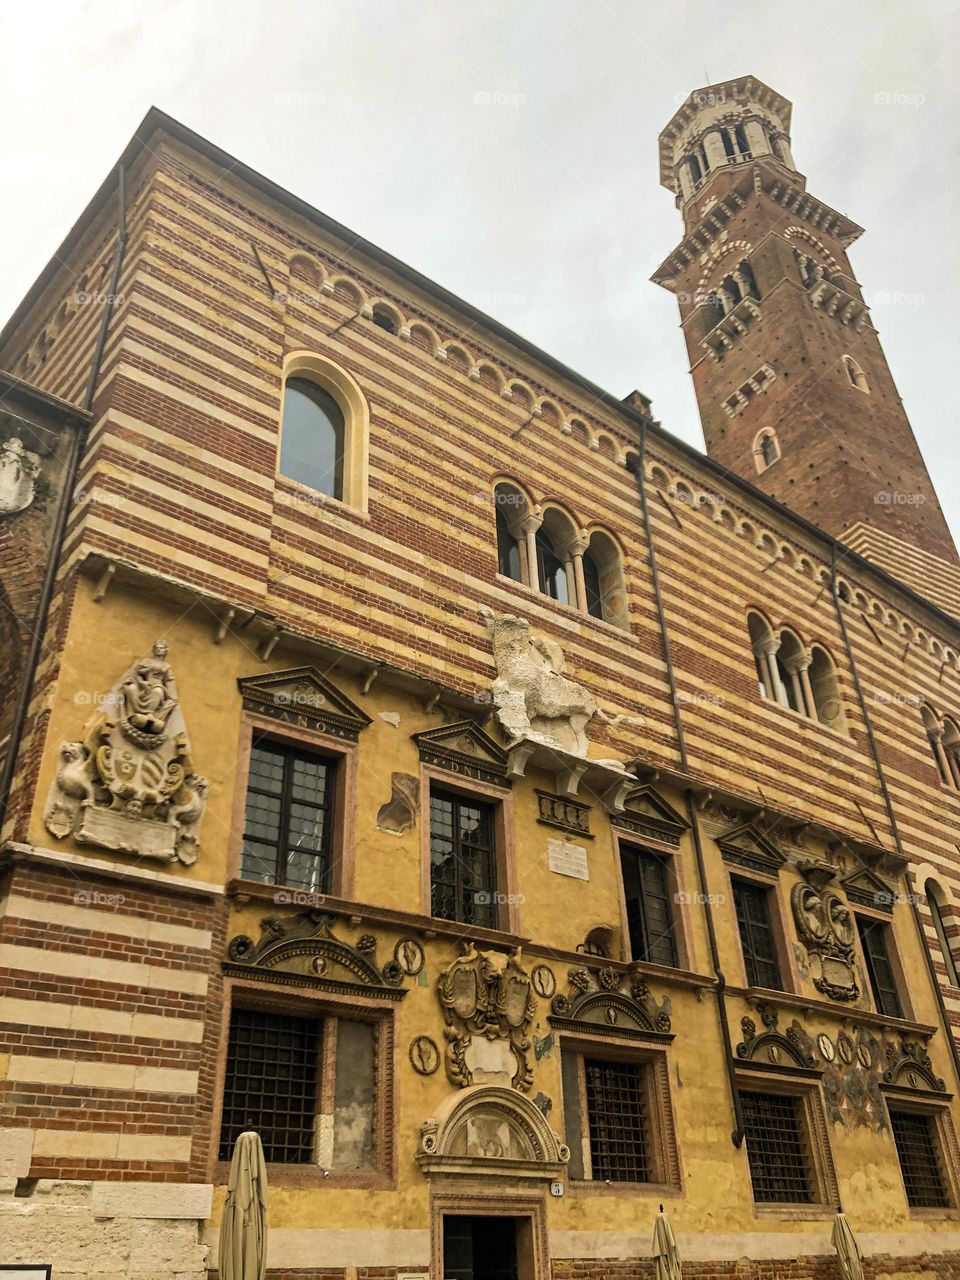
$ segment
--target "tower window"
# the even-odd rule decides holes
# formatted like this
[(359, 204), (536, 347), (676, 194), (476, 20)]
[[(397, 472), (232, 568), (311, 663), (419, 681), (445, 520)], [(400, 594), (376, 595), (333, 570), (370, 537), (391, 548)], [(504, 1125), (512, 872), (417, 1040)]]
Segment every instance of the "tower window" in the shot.
[(867, 394), (871, 393), (865, 373), (857, 361), (848, 355), (844, 355), (842, 359), (848, 378), (852, 386)]
[(742, 158), (747, 159), (751, 159), (751, 149), (743, 125), (738, 124), (735, 129), (734, 134), (737, 150)]
[(393, 335), (397, 335), (399, 326), (395, 317), (387, 308), (381, 305), (374, 305), (372, 318), (374, 324), (385, 331)]
[(781, 452), (776, 432), (771, 428), (766, 428), (759, 433), (755, 440), (753, 448), (753, 456), (758, 473), (762, 473), (781, 458)]
[(921, 709), (922, 719), (942, 784), (952, 789), (960, 790), (960, 730), (955, 722), (949, 717), (945, 717), (941, 720), (929, 705), (924, 704)]
[(723, 127), (720, 132), (724, 150), (728, 162), (735, 160), (735, 151), (734, 142), (729, 129)]
[(515, 581), (522, 581), (522, 571), (519, 539), (512, 532), (506, 513), (498, 504), (496, 511), (496, 523), (498, 554), (498, 570), (500, 574)]

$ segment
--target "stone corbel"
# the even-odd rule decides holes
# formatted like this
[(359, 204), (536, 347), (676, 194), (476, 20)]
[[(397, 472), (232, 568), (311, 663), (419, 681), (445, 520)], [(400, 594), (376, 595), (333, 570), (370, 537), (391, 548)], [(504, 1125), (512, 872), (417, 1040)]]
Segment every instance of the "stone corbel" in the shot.
[(114, 576), (116, 572), (117, 567), (115, 562), (109, 561), (106, 565), (96, 585), (93, 595), (93, 602), (100, 603), (104, 599)]
[(559, 794), (572, 798), (577, 796), (580, 784), (587, 769), (587, 762), (580, 764), (572, 765), (557, 774), (557, 789)]

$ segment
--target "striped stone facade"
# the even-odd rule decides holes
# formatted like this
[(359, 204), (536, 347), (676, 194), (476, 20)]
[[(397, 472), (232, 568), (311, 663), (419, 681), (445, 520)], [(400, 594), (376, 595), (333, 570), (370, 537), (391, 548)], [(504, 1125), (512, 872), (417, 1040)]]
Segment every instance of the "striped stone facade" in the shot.
[[(960, 1025), (960, 1006), (925, 901), (914, 918), (911, 891), (936, 882), (949, 939), (960, 937), (956, 834), (960, 792), (941, 781), (920, 708), (960, 715), (957, 625), (948, 613), (863, 559), (660, 429), (639, 400), (616, 400), (155, 112), (124, 156), (126, 245), (78, 486), (24, 733), (7, 830), (0, 921), (0, 1072), (10, 1198), (0, 1205), (39, 1259), (47, 1221), (97, 1242), (96, 1221), (110, 1221), (109, 1274), (132, 1277), (147, 1256), (152, 1277), (203, 1274), (203, 1243), (214, 1245), (226, 1176), (217, 1147), (230, 1008), (241, 1004), (336, 1017), (354, 1005), (379, 1028), (381, 1160), (371, 1176), (273, 1169), (271, 1280), (422, 1276), (436, 1268), (438, 1203), (511, 1195), (531, 1220), (527, 1279), (647, 1276), (652, 1195), (565, 1181), (562, 1198), (535, 1183), (432, 1177), (415, 1160), (421, 1126), (451, 1102), (444, 1070), (421, 1076), (409, 1054), (417, 1035), (445, 1043), (436, 987), (463, 940), (549, 968), (563, 992), (571, 971), (624, 991), (640, 976), (670, 1027), (662, 1098), (676, 1150), (676, 1182), (661, 1189), (694, 1275), (830, 1275), (830, 1207), (781, 1214), (753, 1205), (745, 1151), (729, 1141), (734, 1122), (721, 1017), (749, 1075), (748, 1020), (759, 1016), (737, 943), (726, 836), (745, 826), (784, 854), (777, 889), (787, 990), (776, 1004), (781, 1033), (795, 1023), (813, 1043), (863, 1045), (870, 1072), (901, 1038), (927, 1046), (952, 1129), (957, 1076), (927, 958), (931, 956), (951, 1026)], [(548, 839), (577, 843), (539, 822), (538, 794), (562, 785), (544, 765), (487, 786), (504, 812), (506, 906), (497, 930), (464, 928), (429, 917), (428, 789), (437, 781), (462, 788), (452, 763), (428, 759), (414, 736), (471, 721), (508, 747), (492, 716), (492, 620), (507, 614), (561, 647), (569, 674), (599, 705), (588, 729), (590, 760), (620, 760), (678, 819), (674, 858), (678, 967), (629, 960), (616, 848), (626, 837), (596, 791), (579, 793), (590, 811), (586, 882), (551, 869)], [(348, 985), (244, 970), (227, 944), (258, 937), (265, 915), (290, 924), (312, 906), (241, 877), (240, 844), (250, 736), (268, 722), (246, 703), (237, 682), (312, 667), (369, 720), (354, 743), (337, 742), (293, 707), (269, 726), (275, 735), (337, 754), (346, 777), (337, 886), (321, 903), (344, 955), (375, 955), (379, 973), (410, 937), (425, 951), (421, 973)], [(197, 862), (172, 866), (53, 835), (44, 822), (63, 744), (81, 738), (118, 679), (161, 636), (167, 643), (196, 766), (210, 782)], [(910, 1211), (888, 1126), (846, 1115), (825, 1122), (824, 1186), (835, 1185), (868, 1250), (869, 1275), (950, 1276), (960, 1255), (958, 1209)], [(838, 879), (871, 869), (887, 882), (905, 1017), (882, 1017), (867, 994), (842, 1007), (815, 990), (789, 905), (809, 860), (827, 862)], [(1, 337), (0, 366), (65, 402), (81, 403), (97, 340), (96, 307), (65, 307), (77, 286), (105, 288), (117, 248), (116, 196), (109, 182), (52, 271)], [(514, 483), (532, 507), (613, 538), (622, 560), (626, 628), (579, 612), (497, 572), (494, 486)], [(366, 504), (338, 504), (277, 473), (284, 368), (301, 352), (331, 363), (355, 383), (369, 412)], [(830, 656), (841, 710), (832, 727), (760, 696), (748, 622), (751, 610)], [(541, 995), (533, 1018), (531, 1073), (555, 1131), (564, 1132), (559, 1044), (567, 1034)], [(390, 832), (377, 822), (397, 774), (419, 781), (420, 807), (407, 831)], [(711, 958), (706, 899), (713, 897), (726, 1006)], [(602, 964), (581, 949), (598, 926), (614, 940)], [(387, 308), (395, 333), (374, 322)]]

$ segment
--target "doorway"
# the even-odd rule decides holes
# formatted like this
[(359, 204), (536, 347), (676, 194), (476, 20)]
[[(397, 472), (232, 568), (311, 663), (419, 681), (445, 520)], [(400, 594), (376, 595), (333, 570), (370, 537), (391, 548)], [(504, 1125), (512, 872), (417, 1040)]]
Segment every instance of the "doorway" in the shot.
[(443, 1219), (443, 1280), (521, 1280), (518, 1268), (518, 1221), (514, 1218), (490, 1215), (467, 1216), (444, 1214)]

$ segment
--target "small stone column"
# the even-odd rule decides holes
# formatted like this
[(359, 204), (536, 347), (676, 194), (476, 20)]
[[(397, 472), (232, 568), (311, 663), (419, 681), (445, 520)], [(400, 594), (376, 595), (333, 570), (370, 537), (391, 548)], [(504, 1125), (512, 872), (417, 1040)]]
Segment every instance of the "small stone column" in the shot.
[(523, 567), (527, 585), (538, 590), (542, 590), (542, 585), (539, 581), (537, 552), (536, 545), (536, 534), (542, 524), (542, 516), (538, 510), (524, 516), (517, 524), (518, 531), (522, 533), (521, 551), (526, 562)]

